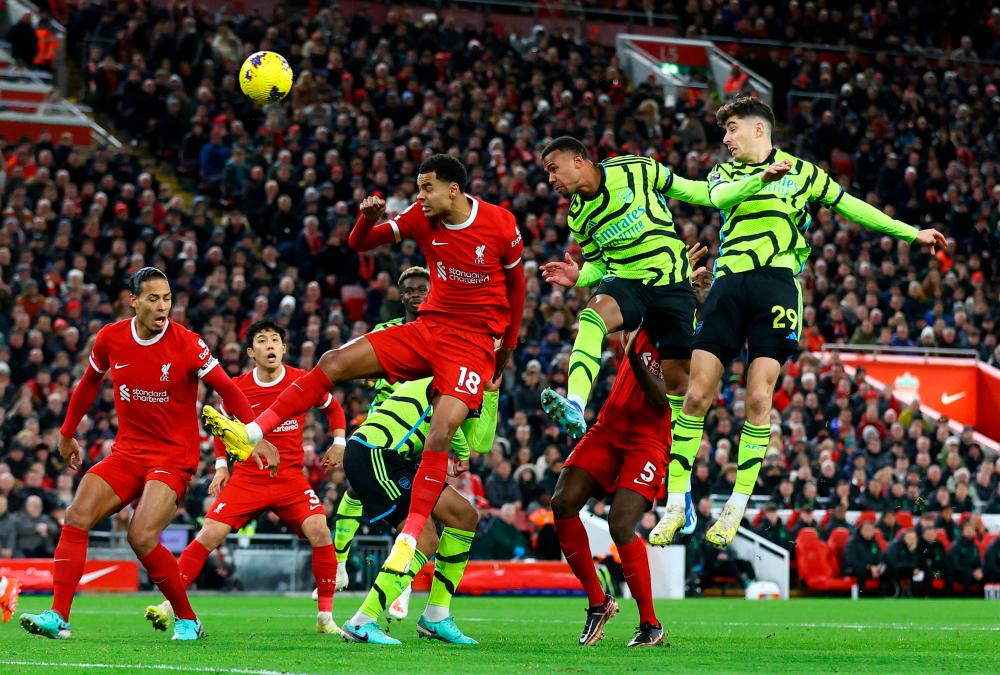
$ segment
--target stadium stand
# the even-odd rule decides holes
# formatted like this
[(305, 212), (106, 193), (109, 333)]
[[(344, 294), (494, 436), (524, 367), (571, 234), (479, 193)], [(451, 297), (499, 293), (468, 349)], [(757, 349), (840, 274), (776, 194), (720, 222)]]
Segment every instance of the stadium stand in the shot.
[[(459, 25), (446, 10), (433, 15), (377, 7), (386, 20), (373, 24), (364, 14), (325, 8), (309, 18), (276, 8), (271, 16), (185, 2), (170, 5), (93, 0), (69, 5), (66, 52), (79, 58), (83, 101), (114, 123), (122, 148), (43, 131), (0, 139), (3, 175), (0, 245), (0, 492), (15, 515), (34, 494), (57, 522), (73, 491), (55, 445), (69, 392), (101, 324), (126, 315), (125, 280), (130, 272), (150, 263), (168, 271), (176, 291), (172, 318), (202, 333), (232, 375), (244, 367), (241, 337), (251, 321), (270, 314), (290, 330), (290, 360), (303, 368), (376, 323), (403, 313), (395, 279), (403, 268), (423, 262), (413, 244), (357, 256), (345, 243), (359, 201), (372, 190), (382, 191), (394, 213), (406, 208), (420, 159), (431, 152), (454, 152), (470, 169), (472, 192), (512, 210), (523, 227), (528, 293), (521, 344), (504, 385), (497, 443), (461, 487), (489, 514), (504, 506), (488, 497), (516, 490), (525, 511), (544, 510), (571, 443), (540, 412), (539, 389), (563, 383), (574, 318), (589, 296), (587, 289), (565, 292), (543, 284), (537, 266), (578, 250), (567, 234), (566, 203), (550, 190), (536, 159), (544, 140), (567, 132), (582, 138), (598, 159), (630, 152), (653, 155), (684, 177), (703, 178), (717, 158), (721, 133), (714, 123), (715, 99), (700, 94), (668, 108), (656, 88), (617, 71), (612, 47), (541, 30), (511, 35)], [(827, 344), (966, 348), (987, 364), (1000, 366), (998, 335), (1000, 228), (1000, 90), (1000, 11), (972, 1), (963, 15), (946, 3), (904, 3), (943, 13), (934, 30), (916, 29), (901, 3), (792, 3), (786, 15), (770, 3), (694, 2), (644, 3), (650, 12), (618, 19), (691, 37), (714, 36), (775, 84), (780, 144), (827, 167), (842, 185), (908, 222), (942, 228), (951, 246), (933, 257), (820, 211), (811, 229), (814, 255), (803, 274), (806, 307), (802, 357), (787, 366), (771, 419), (777, 429), (756, 492), (766, 498), (827, 510), (839, 505), (873, 519), (885, 511), (940, 510), (939, 487), (966, 512), (1000, 514), (1000, 462), (972, 438), (870, 386), (820, 351)], [(734, 364), (707, 425), (704, 483), (723, 492), (743, 414), (743, 368)], [(271, 48), (288, 56), (297, 77), (292, 96), (278, 107), (255, 108), (239, 92), (234, 75), (245, 54)], [(844, 589), (832, 548), (809, 527), (798, 532), (797, 571), (808, 589)], [(711, 260), (718, 251), (718, 212), (671, 203), (684, 239), (709, 243)], [(107, 453), (115, 419), (108, 389), (82, 430), (90, 466)], [(207, 440), (205, 464), (179, 518), (199, 517), (212, 468)], [(591, 408), (598, 409), (607, 393), (621, 351), (609, 344)], [(365, 389), (349, 386), (336, 390), (352, 419), (368, 409)], [(832, 43), (831, 23), (849, 21), (863, 38), (854, 50)], [(508, 460), (513, 467), (511, 490), (491, 490), (491, 473)], [(344, 490), (344, 472), (335, 472), (324, 493), (329, 514)], [(307, 441), (321, 448), (327, 432), (312, 418)], [(990, 535), (981, 525), (977, 542), (983, 551)], [(517, 527), (530, 533), (533, 521), (522, 515)], [(782, 479), (791, 480), (791, 495), (779, 494)]]

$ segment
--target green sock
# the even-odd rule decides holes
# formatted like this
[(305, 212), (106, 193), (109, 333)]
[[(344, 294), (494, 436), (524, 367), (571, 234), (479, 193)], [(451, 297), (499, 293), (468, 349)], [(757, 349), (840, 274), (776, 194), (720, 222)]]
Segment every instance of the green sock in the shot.
[(334, 541), (337, 563), (344, 564), (347, 559), (353, 539), (359, 527), (363, 509), (360, 501), (352, 498), (348, 495), (344, 495), (339, 504), (337, 509), (335, 525), (335, 537)]
[(687, 492), (689, 479), (702, 439), (704, 431), (704, 417), (689, 416), (681, 411), (673, 419), (671, 430), (671, 439), (669, 472), (668, 479), (668, 494), (680, 494), (683, 503), (683, 495)]
[(417, 549), (407, 574), (401, 575), (386, 571), (383, 567), (376, 578), (372, 588), (369, 592), (355, 617), (354, 623), (358, 623), (358, 613), (376, 621), (391, 603), (411, 584), (416, 573), (420, 571), (427, 562), (427, 557)]
[[(450, 615), (450, 604), (464, 573), (469, 560), (469, 555), (475, 532), (445, 527), (442, 533), (435, 557), (435, 571), (427, 605), (442, 609), (432, 610), (428, 620), (442, 620)], [(438, 618), (434, 617), (443, 612), (444, 616)]]
[(770, 439), (770, 425), (753, 425), (749, 423), (744, 423), (739, 442), (737, 476), (733, 492), (749, 495), (753, 493), (756, 482)]
[(584, 407), (589, 398), (593, 383), (600, 369), (603, 346), (607, 333), (607, 328), (603, 319), (597, 312), (586, 307), (580, 314), (578, 333), (574, 342), (568, 366), (568, 398)]

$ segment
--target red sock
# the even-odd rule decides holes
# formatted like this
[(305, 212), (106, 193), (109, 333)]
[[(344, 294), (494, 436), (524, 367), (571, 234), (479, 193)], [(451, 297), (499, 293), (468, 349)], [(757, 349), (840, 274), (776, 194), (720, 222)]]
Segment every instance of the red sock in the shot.
[(187, 589), (191, 584), (199, 575), (204, 566), (207, 559), (211, 552), (205, 546), (195, 539), (186, 547), (178, 561), (178, 565), (179, 571), (184, 588)]
[(649, 566), (645, 541), (639, 537), (635, 537), (631, 542), (618, 548), (625, 579), (639, 609), (640, 623), (650, 623), (654, 625), (660, 625), (654, 610), (651, 587), (651, 575)]
[(335, 589), (335, 583), (337, 571), (337, 563), (335, 550), (333, 544), (312, 548), (312, 568), (318, 591), (318, 612), (332, 612), (333, 600)]
[(292, 419), (306, 412), (315, 405), (322, 395), (330, 390), (334, 384), (320, 367), (315, 367), (284, 390), (269, 408), (263, 412), (254, 420), (264, 434), (270, 433), (273, 429), (286, 420)]
[(554, 521), (562, 552), (575, 575), (581, 583), (588, 597), (588, 601), (591, 606), (601, 605), (605, 600), (606, 594), (598, 578), (592, 555), (586, 530), (578, 515), (571, 518), (558, 519)]
[(410, 510), (402, 533), (418, 538), (423, 530), (427, 520), (445, 485), (447, 475), (448, 451), (430, 450), (424, 448), (418, 470), (413, 480), (410, 502)]
[(88, 532), (70, 525), (65, 525), (62, 529), (59, 541), (54, 553), (53, 592), (52, 609), (58, 612), (68, 623), (73, 599), (86, 563), (88, 543)]
[(197, 619), (189, 602), (185, 589), (185, 584), (180, 575), (177, 561), (171, 553), (161, 543), (149, 553), (139, 560), (146, 569), (151, 579), (171, 605), (175, 616), (180, 619)]

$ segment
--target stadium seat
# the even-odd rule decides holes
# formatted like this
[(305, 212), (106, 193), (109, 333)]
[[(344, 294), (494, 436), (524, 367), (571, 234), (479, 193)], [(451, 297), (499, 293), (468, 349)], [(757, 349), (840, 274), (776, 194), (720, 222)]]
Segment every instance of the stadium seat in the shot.
[(987, 532), (980, 540), (978, 544), (979, 551), (981, 556), (985, 556), (987, 548), (998, 538), (998, 534)]
[(871, 510), (864, 510), (866, 511), (861, 511), (855, 524), (856, 527), (858, 527), (864, 522), (878, 523), (878, 516), (876, 512)]
[(938, 529), (936, 532), (937, 539), (943, 546), (947, 553), (950, 549), (951, 543), (943, 529)]
[(364, 288), (360, 285), (345, 285), (341, 291), (341, 300), (347, 317), (351, 322), (363, 320), (366, 306), (366, 296)]
[(897, 520), (900, 526), (905, 529), (913, 528), (913, 520), (912, 513), (908, 511), (897, 511), (896, 514)]
[(808, 590), (824, 592), (850, 590), (855, 584), (853, 579), (840, 577), (836, 573), (834, 566), (834, 561), (830, 547), (819, 539), (816, 530), (812, 528), (805, 528), (799, 532), (796, 541), (799, 576), (803, 584)]
[(875, 538), (878, 543), (880, 551), (884, 551), (886, 549), (887, 543), (881, 530), (875, 529)]
[(850, 531), (846, 528), (840, 527), (832, 529), (827, 542), (834, 555), (839, 569), (843, 567), (844, 553), (847, 542), (851, 535)]
[(793, 510), (790, 515), (787, 523), (786, 524), (786, 528), (790, 531), (794, 526), (800, 516), (800, 512), (797, 510)]

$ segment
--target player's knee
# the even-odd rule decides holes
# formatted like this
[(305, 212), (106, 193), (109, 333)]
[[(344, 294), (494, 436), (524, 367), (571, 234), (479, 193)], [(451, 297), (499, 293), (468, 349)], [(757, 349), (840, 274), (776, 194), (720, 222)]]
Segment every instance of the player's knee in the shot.
[(92, 512), (85, 507), (80, 506), (74, 502), (68, 507), (64, 517), (64, 524), (82, 530), (88, 531), (94, 526), (94, 517)]
[(754, 390), (748, 391), (745, 403), (746, 409), (746, 416), (748, 420), (763, 420), (768, 418), (770, 414), (772, 405), (772, 398), (768, 391)]
[(480, 519), (478, 510), (471, 506), (471, 503), (467, 509), (463, 508), (457, 519), (457, 527), (467, 531), (474, 532), (478, 527)]
[(141, 558), (153, 551), (159, 542), (159, 533), (146, 530), (134, 527), (130, 527), (127, 537), (129, 544), (137, 556)]
[(312, 547), (317, 547), (326, 546), (332, 544), (331, 532), (324, 518), (310, 518), (305, 520), (302, 526), (302, 533), (309, 542)]
[(631, 542), (636, 536), (635, 532), (637, 523), (633, 517), (629, 516), (625, 517), (621, 516), (617, 516), (612, 512), (609, 522), (609, 531), (615, 545), (619, 547), (624, 546)]
[(195, 538), (200, 544), (210, 551), (214, 550), (222, 544), (229, 532), (229, 528), (218, 528), (205, 525), (199, 532)]
[(553, 516), (557, 519), (562, 519), (571, 518), (578, 515), (579, 511), (574, 500), (569, 497), (563, 490), (557, 490), (551, 500), (550, 506), (553, 512)]
[(692, 378), (688, 384), (683, 410), (686, 414), (698, 416), (703, 416), (710, 408), (714, 391), (714, 386), (712, 387), (696, 378)]
[(329, 350), (322, 355), (317, 365), (331, 381), (337, 382), (343, 379), (344, 361), (341, 353), (337, 350)]

